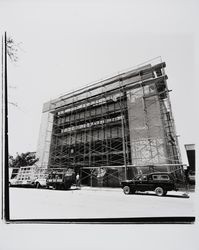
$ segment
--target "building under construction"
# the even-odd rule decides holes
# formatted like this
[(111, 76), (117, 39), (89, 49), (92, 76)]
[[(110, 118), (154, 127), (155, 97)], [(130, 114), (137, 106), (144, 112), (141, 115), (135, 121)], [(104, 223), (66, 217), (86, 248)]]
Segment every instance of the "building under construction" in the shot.
[(162, 62), (155, 63), (151, 62), (149, 63), (106, 79), (69, 93), (44, 104), (40, 131), (38, 148), (39, 166), (43, 168), (74, 168), (76, 172), (80, 173), (80, 177), (82, 185), (101, 186), (118, 186), (121, 180), (127, 178), (131, 178), (135, 175), (155, 171), (174, 171), (176, 174), (181, 167), (181, 162), (179, 149), (169, 97), (169, 92), (167, 84), (167, 76), (165, 72), (166, 63)]

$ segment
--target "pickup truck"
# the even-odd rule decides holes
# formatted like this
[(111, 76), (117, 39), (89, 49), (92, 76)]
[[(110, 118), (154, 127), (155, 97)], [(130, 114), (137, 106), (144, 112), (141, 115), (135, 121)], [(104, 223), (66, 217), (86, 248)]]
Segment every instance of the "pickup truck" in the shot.
[(177, 191), (176, 182), (176, 180), (173, 174), (168, 172), (154, 172), (149, 174), (139, 175), (135, 177), (131, 180), (126, 180), (121, 182), (121, 186), (123, 189), (124, 194), (132, 194), (138, 191), (144, 192), (145, 191), (154, 191), (158, 196), (162, 196), (166, 195), (168, 191), (172, 191), (173, 190)]

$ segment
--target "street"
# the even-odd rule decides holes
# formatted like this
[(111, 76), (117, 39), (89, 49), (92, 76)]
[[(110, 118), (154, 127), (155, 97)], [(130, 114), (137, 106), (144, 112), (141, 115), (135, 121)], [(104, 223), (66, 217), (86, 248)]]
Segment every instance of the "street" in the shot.
[(59, 219), (82, 218), (114, 218), (137, 217), (185, 216), (195, 216), (194, 204), (195, 198), (195, 193), (190, 193), (189, 198), (185, 198), (182, 192), (169, 191), (166, 197), (157, 197), (153, 192), (143, 193), (139, 193), (132, 195), (124, 195), (122, 189), (118, 188), (113, 189), (111, 188), (100, 188), (82, 187), (79, 191), (75, 187), (70, 190), (65, 191), (59, 190), (38, 189), (28, 188), (18, 188), (10, 187), (10, 219)]

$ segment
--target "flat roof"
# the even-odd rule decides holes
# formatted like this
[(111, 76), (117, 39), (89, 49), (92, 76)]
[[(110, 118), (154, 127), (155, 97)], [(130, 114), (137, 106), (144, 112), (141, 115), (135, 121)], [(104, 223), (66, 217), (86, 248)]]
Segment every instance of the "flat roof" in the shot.
[(86, 86), (79, 89), (75, 91), (69, 92), (68, 93), (61, 96), (44, 104), (43, 108), (43, 112), (46, 112), (52, 110), (57, 110), (62, 107), (76, 102), (83, 101), (84, 99), (93, 97), (102, 94), (101, 88), (105, 88), (104, 92), (108, 92), (113, 91), (122, 87), (126, 87), (128, 85), (134, 86), (135, 87), (139, 87), (135, 85), (139, 83), (140, 82), (144, 82), (147, 86), (147, 81), (158, 79), (158, 77), (154, 79), (153, 72), (159, 68), (164, 68), (166, 65), (164, 61), (160, 63), (153, 66), (150, 64), (145, 65), (139, 68), (134, 69), (114, 76), (108, 78), (97, 82)]

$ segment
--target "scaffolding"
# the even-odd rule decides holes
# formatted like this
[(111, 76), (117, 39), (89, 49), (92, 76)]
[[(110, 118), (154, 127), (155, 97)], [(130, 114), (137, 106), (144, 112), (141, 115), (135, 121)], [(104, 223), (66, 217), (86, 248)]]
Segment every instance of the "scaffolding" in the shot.
[[(144, 66), (125, 72), (65, 95), (45, 105), (43, 112), (51, 116), (50, 123), (50, 140), (45, 138), (40, 138), (45, 146), (47, 142), (47, 151), (48, 161), (45, 162), (49, 168), (73, 168), (75, 172), (80, 174), (81, 183), (86, 185), (97, 186), (118, 186), (122, 179), (130, 178), (139, 173), (143, 173), (153, 171), (174, 171), (182, 165), (169, 96), (169, 92), (166, 81), (167, 77), (164, 70), (165, 66), (165, 62), (160, 62), (156, 65), (151, 62)], [(44, 160), (41, 164), (44, 166)]]

